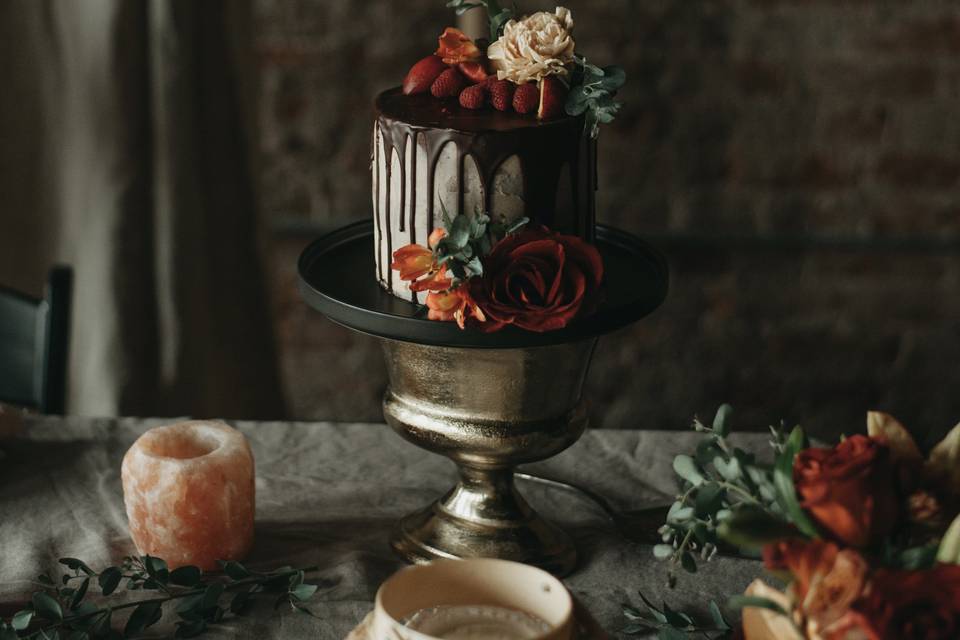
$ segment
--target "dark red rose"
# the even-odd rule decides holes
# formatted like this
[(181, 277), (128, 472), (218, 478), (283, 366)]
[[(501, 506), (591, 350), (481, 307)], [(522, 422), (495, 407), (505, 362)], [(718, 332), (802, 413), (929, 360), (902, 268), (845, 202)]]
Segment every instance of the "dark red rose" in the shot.
[(530, 331), (542, 332), (563, 328), (580, 314), (588, 313), (595, 308), (603, 275), (602, 259), (595, 247), (576, 237), (557, 234), (542, 228), (529, 228), (501, 240), (483, 260), (484, 275), (469, 280), (469, 294), (485, 315), (486, 321), (477, 325), (484, 332), (494, 331), (511, 324)]
[(940, 564), (931, 569), (919, 571), (880, 569), (874, 573), (867, 593), (852, 607), (876, 629), (878, 638), (904, 640), (946, 640), (960, 638), (960, 565)]
[(795, 459), (793, 474), (795, 487), (802, 506), (822, 530), (844, 544), (859, 548), (868, 547), (890, 533), (896, 521), (899, 503), (895, 487), (894, 472), (887, 447), (875, 439), (855, 434), (833, 448), (809, 448), (800, 452)]

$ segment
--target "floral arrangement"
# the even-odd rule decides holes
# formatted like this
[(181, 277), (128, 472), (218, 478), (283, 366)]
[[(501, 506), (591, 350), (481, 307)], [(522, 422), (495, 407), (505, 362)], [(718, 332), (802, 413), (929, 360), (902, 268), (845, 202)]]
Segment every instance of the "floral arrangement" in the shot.
[(478, 212), (475, 216), (459, 215), (451, 220), (444, 208), (442, 214), (443, 226), (434, 230), (428, 238), (428, 247), (415, 244), (406, 245), (394, 252), (391, 266), (415, 293), (425, 291), (429, 320), (455, 321), (462, 330), (469, 324), (484, 332), (493, 332), (511, 325), (537, 333), (563, 328), (574, 319), (593, 310), (598, 301), (604, 265), (596, 248), (577, 237), (555, 233), (545, 227), (528, 225), (525, 218), (510, 224), (503, 222), (492, 223), (489, 216)]
[[(723, 406), (710, 427), (696, 420), (693, 427), (706, 435), (692, 455), (677, 455), (673, 464), (683, 489), (660, 531), (663, 542), (653, 548), (655, 556), (696, 572), (698, 559), (708, 559), (724, 545), (761, 553), (766, 568), (788, 586), (782, 592), (757, 579), (734, 603), (744, 607), (742, 633), (746, 640), (888, 640), (960, 638), (960, 424), (924, 458), (910, 433), (890, 415), (873, 411), (867, 415), (867, 433), (848, 436), (832, 447), (810, 447), (803, 429), (771, 429), (775, 460), (767, 465), (729, 442), (731, 408)], [(671, 629), (696, 629), (688, 615)], [(647, 618), (631, 608), (627, 614), (642, 627)]]
[(595, 138), (600, 124), (612, 121), (621, 106), (615, 99), (617, 91), (625, 82), (625, 73), (620, 67), (612, 66), (601, 68), (588, 63), (585, 58), (575, 53), (574, 24), (571, 11), (557, 6), (554, 12), (539, 12), (514, 19), (514, 11), (501, 7), (496, 0), (451, 0), (448, 4), (458, 15), (475, 8), (485, 7), (490, 21), (490, 40), (473, 41), (460, 30), (448, 26), (440, 36), (436, 52), (420, 60), (410, 69), (403, 82), (402, 91), (408, 95), (430, 92), (437, 99), (457, 98), (461, 106), (468, 109), (494, 108), (498, 111), (537, 115), (538, 119), (551, 119), (566, 114), (576, 116), (585, 115), (587, 128)]

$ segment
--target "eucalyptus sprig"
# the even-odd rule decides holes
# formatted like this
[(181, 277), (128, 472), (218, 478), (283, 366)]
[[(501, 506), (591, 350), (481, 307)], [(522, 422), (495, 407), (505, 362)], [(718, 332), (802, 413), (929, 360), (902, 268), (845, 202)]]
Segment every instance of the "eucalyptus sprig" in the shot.
[(511, 222), (501, 219), (495, 222), (485, 213), (478, 211), (472, 216), (458, 215), (452, 218), (441, 200), (441, 221), (446, 234), (433, 250), (439, 265), (445, 265), (452, 276), (454, 288), (469, 278), (483, 275), (483, 267), (481, 257), (489, 254), (494, 244), (508, 235), (513, 234), (526, 225), (529, 219), (524, 217)]
[(626, 78), (625, 72), (621, 67), (613, 65), (601, 68), (587, 62), (586, 57), (576, 54), (574, 69), (570, 79), (570, 88), (565, 107), (566, 112), (574, 117), (585, 113), (586, 127), (594, 138), (598, 137), (599, 125), (611, 123), (623, 105), (614, 99), (618, 90), (624, 85)]
[[(275, 594), (274, 608), (287, 604), (293, 610), (313, 615), (305, 604), (322, 586), (305, 582), (305, 574), (318, 568), (314, 567), (299, 569), (284, 567), (268, 572), (254, 571), (235, 561), (222, 563), (223, 575), (206, 575), (196, 566), (182, 566), (171, 571), (164, 560), (150, 556), (124, 557), (120, 566), (112, 566), (95, 573), (85, 562), (75, 558), (62, 558), (58, 561), (68, 570), (56, 580), (46, 573), (36, 579), (43, 588), (32, 595), (31, 603), (8, 620), (0, 619), (0, 640), (89, 640), (137, 637), (147, 628), (159, 622), (165, 613), (164, 606), (177, 617), (175, 638), (189, 638), (202, 634), (211, 625), (221, 622), (225, 617), (243, 615), (262, 594)], [(104, 601), (116, 592), (122, 582), (126, 591), (158, 591), (161, 596), (109, 604)], [(123, 626), (114, 626), (114, 613), (132, 608)], [(98, 587), (103, 598), (96, 603), (90, 601), (90, 585)]]
[(484, 8), (488, 15), (490, 35), (490, 42), (497, 41), (502, 33), (504, 24), (514, 17), (514, 10), (501, 7), (497, 0), (479, 0), (475, 1), (465, 0), (450, 0), (446, 6), (455, 10), (456, 15), (461, 15), (466, 12), (476, 8)]
[(798, 427), (787, 437), (781, 428), (771, 427), (772, 445), (777, 455), (775, 465), (760, 464), (754, 455), (730, 444), (732, 408), (723, 404), (709, 427), (696, 418), (692, 428), (706, 435), (697, 445), (693, 455), (681, 454), (675, 457), (672, 467), (681, 480), (681, 492), (669, 510), (666, 523), (659, 529), (663, 543), (654, 546), (653, 553), (659, 559), (668, 560), (690, 573), (697, 572), (697, 557), (707, 561), (716, 553), (718, 545), (725, 543), (753, 551), (769, 541), (793, 537), (816, 537), (817, 533), (798, 503), (792, 480), (793, 459), (804, 443), (803, 431)]
[(639, 595), (646, 609), (645, 612), (630, 604), (623, 604), (622, 609), (628, 623), (620, 632), (626, 635), (633, 635), (655, 631), (659, 640), (685, 640), (694, 637), (718, 640), (733, 637), (733, 629), (724, 617), (717, 603), (713, 601), (709, 602), (710, 623), (699, 623), (690, 615), (672, 608), (664, 601), (662, 608), (658, 608), (640, 592)]

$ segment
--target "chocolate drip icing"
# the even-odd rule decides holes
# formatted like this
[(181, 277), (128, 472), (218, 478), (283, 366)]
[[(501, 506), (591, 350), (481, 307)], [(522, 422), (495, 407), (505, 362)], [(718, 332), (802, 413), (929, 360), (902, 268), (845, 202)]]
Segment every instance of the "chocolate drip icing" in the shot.
[[(585, 135), (583, 117), (564, 117), (541, 122), (534, 117), (488, 110), (467, 110), (452, 101), (438, 100), (429, 95), (405, 96), (396, 88), (379, 94), (376, 101), (377, 127), (380, 142), (374, 156), (377, 224), (381, 243), (385, 242), (388, 260), (392, 255), (394, 227), (391, 221), (392, 169), (394, 152), (399, 156), (401, 172), (400, 179), (398, 231), (408, 234), (410, 243), (416, 243), (418, 224), (429, 234), (435, 215), (435, 175), (444, 147), (452, 142), (456, 148), (457, 202), (444, 202), (451, 213), (465, 213), (465, 167), (468, 155), (474, 163), (480, 183), (483, 207), (493, 215), (494, 178), (503, 163), (514, 155), (519, 159), (523, 180), (524, 216), (564, 233), (571, 233), (592, 241), (594, 237), (596, 173), (596, 143)], [(426, 209), (420, 222), (416, 192), (418, 155), (422, 145), (426, 160)], [(570, 202), (556, 202), (564, 167), (569, 169)], [(393, 271), (388, 268), (378, 271), (379, 280), (393, 291)], [(407, 192), (407, 151), (410, 144), (409, 199)], [(384, 159), (385, 175), (381, 177), (378, 156)], [(384, 193), (385, 213), (380, 210), (380, 193)]]

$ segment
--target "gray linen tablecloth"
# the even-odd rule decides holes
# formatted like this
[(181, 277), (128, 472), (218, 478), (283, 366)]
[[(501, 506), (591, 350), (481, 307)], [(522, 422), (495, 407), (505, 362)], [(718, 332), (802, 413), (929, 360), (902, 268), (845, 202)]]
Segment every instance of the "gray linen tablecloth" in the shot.
[[(310, 604), (320, 619), (271, 610), (266, 604), (248, 617), (227, 621), (210, 634), (214, 637), (342, 639), (366, 615), (381, 582), (402, 566), (385, 541), (396, 519), (430, 502), (452, 486), (456, 474), (452, 462), (408, 444), (382, 424), (235, 422), (251, 442), (257, 465), (257, 519), (255, 548), (248, 564), (265, 569), (285, 565), (322, 567), (313, 579), (331, 579), (336, 585), (317, 594)], [(19, 437), (0, 439), (0, 604), (25, 601), (33, 587), (30, 581), (43, 571), (60, 571), (56, 560), (64, 555), (82, 558), (98, 570), (135, 551), (128, 536), (120, 479), (121, 457), (136, 438), (148, 428), (169, 423), (171, 419), (28, 418), (24, 420)], [(666, 566), (652, 558), (650, 546), (623, 541), (593, 505), (561, 491), (521, 485), (521, 489), (539, 511), (573, 534), (580, 554), (579, 569), (564, 581), (608, 631), (615, 635), (625, 623), (619, 606), (626, 601), (638, 603), (637, 591), (677, 606), (703, 609), (711, 598), (723, 601), (728, 594), (739, 592), (762, 571), (758, 562), (717, 557), (694, 576), (681, 573), (676, 589), (668, 589)], [(528, 468), (587, 485), (625, 509), (665, 503), (676, 489), (671, 463), (675, 453), (690, 450), (698, 435), (684, 432), (589, 430), (577, 444), (551, 460)], [(741, 438), (741, 445), (760, 450), (766, 438), (758, 435)]]

